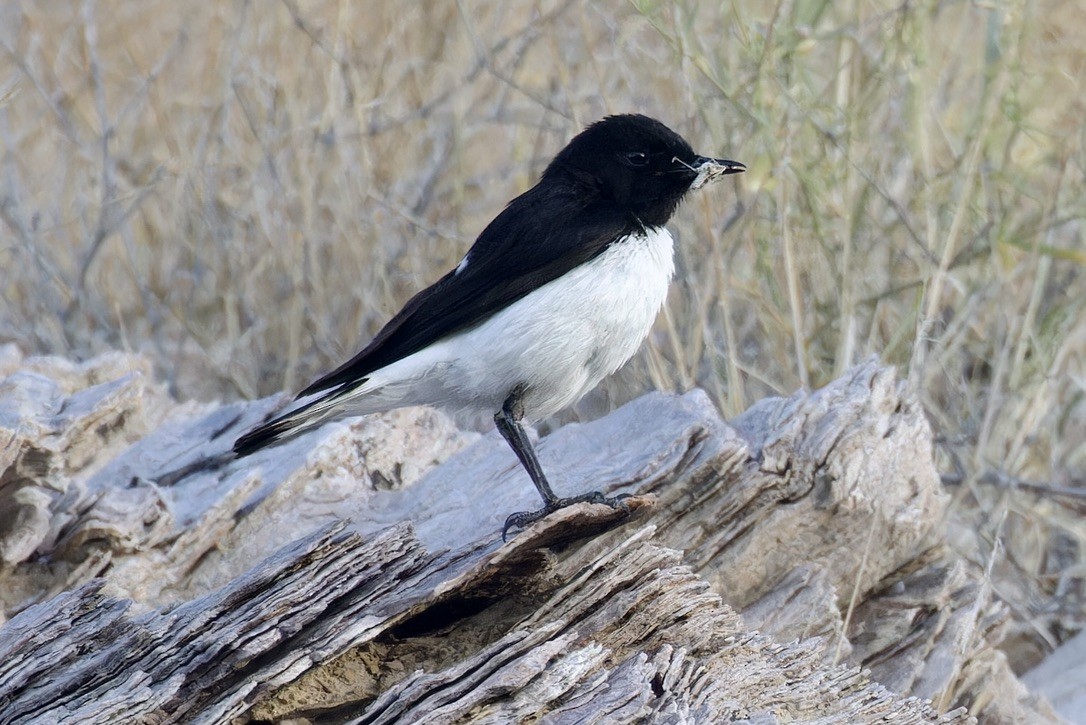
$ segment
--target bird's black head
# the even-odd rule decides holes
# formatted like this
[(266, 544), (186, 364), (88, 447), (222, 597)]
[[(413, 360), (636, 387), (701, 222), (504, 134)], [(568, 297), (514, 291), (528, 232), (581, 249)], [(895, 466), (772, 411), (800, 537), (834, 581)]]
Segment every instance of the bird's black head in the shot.
[(699, 186), (706, 180), (725, 174), (741, 172), (746, 168), (737, 162), (700, 157), (683, 138), (659, 121), (638, 114), (608, 116), (591, 125), (573, 139), (554, 159), (544, 173), (544, 179), (567, 176), (605, 201), (614, 203), (637, 218), (644, 226), (662, 226), (672, 215), (685, 194), (697, 180)]

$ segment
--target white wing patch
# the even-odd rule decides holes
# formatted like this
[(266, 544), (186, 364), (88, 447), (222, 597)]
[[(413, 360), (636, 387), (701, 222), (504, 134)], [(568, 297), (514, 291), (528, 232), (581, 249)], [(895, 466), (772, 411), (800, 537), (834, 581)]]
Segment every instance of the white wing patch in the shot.
[(470, 257), (470, 252), (465, 255), (455, 269), (454, 275), (459, 275), (468, 266)]

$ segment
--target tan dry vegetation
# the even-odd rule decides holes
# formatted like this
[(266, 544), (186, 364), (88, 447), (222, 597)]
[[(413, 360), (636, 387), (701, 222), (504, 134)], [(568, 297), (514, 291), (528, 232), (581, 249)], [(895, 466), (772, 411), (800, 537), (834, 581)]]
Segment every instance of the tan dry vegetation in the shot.
[(1081, 4), (1046, 0), (977, 4), (957, 2), (601, 3), (162, 2), (6, 3), (0, 8), (0, 336), (33, 351), (81, 357), (115, 347), (149, 351), (179, 397), (254, 396), (296, 387), (353, 352), (415, 291), (451, 267), (504, 202), (531, 184), (551, 155), (584, 124), (606, 113), (636, 110), (662, 118), (700, 149), (742, 160), (751, 167), (736, 183), (713, 187), (691, 198), (672, 226), (680, 240), (678, 284), (649, 344), (638, 358), (580, 410), (589, 416), (645, 390), (705, 387), (731, 416), (762, 396), (821, 385), (872, 352), (902, 367), (917, 384), (937, 432), (947, 481), (955, 488), (958, 545), (980, 568), (992, 563), (993, 585), (1011, 606), (1019, 631), (1010, 655), (1019, 669), (1084, 623), (1086, 468), (1086, 197), (1083, 116), (1086, 111), (1086, 13)]

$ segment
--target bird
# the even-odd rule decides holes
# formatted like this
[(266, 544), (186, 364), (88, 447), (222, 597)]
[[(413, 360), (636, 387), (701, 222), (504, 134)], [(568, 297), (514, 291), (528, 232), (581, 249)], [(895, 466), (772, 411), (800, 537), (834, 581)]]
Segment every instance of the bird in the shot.
[(426, 404), (452, 411), (487, 412), (544, 500), (541, 509), (510, 514), (502, 530), (503, 541), (511, 529), (522, 529), (560, 508), (583, 501), (625, 507), (622, 497), (608, 498), (598, 491), (564, 498), (556, 494), (542, 468), (525, 427), (570, 406), (627, 362), (644, 341), (664, 303), (674, 270), (673, 238), (665, 226), (688, 192), (722, 176), (745, 171), (743, 163), (698, 155), (683, 137), (658, 120), (639, 114), (609, 115), (587, 126), (553, 157), (535, 185), (512, 200), (483, 230), (455, 268), (411, 298), (358, 354), (302, 390), (288, 410), (237, 438), (232, 451), (240, 458), (334, 419)]

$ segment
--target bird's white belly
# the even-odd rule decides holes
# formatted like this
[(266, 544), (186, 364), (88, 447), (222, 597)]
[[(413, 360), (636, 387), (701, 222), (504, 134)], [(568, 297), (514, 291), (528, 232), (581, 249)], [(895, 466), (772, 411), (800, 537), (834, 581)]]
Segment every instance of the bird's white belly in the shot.
[(372, 374), (363, 396), (375, 404), (383, 398), (387, 405), (422, 404), (496, 412), (515, 387), (524, 386), (525, 417), (536, 421), (572, 404), (631, 358), (647, 335), (664, 301), (674, 269), (672, 236), (662, 227), (615, 242), (599, 256), (532, 292), (475, 327), (444, 340)]

